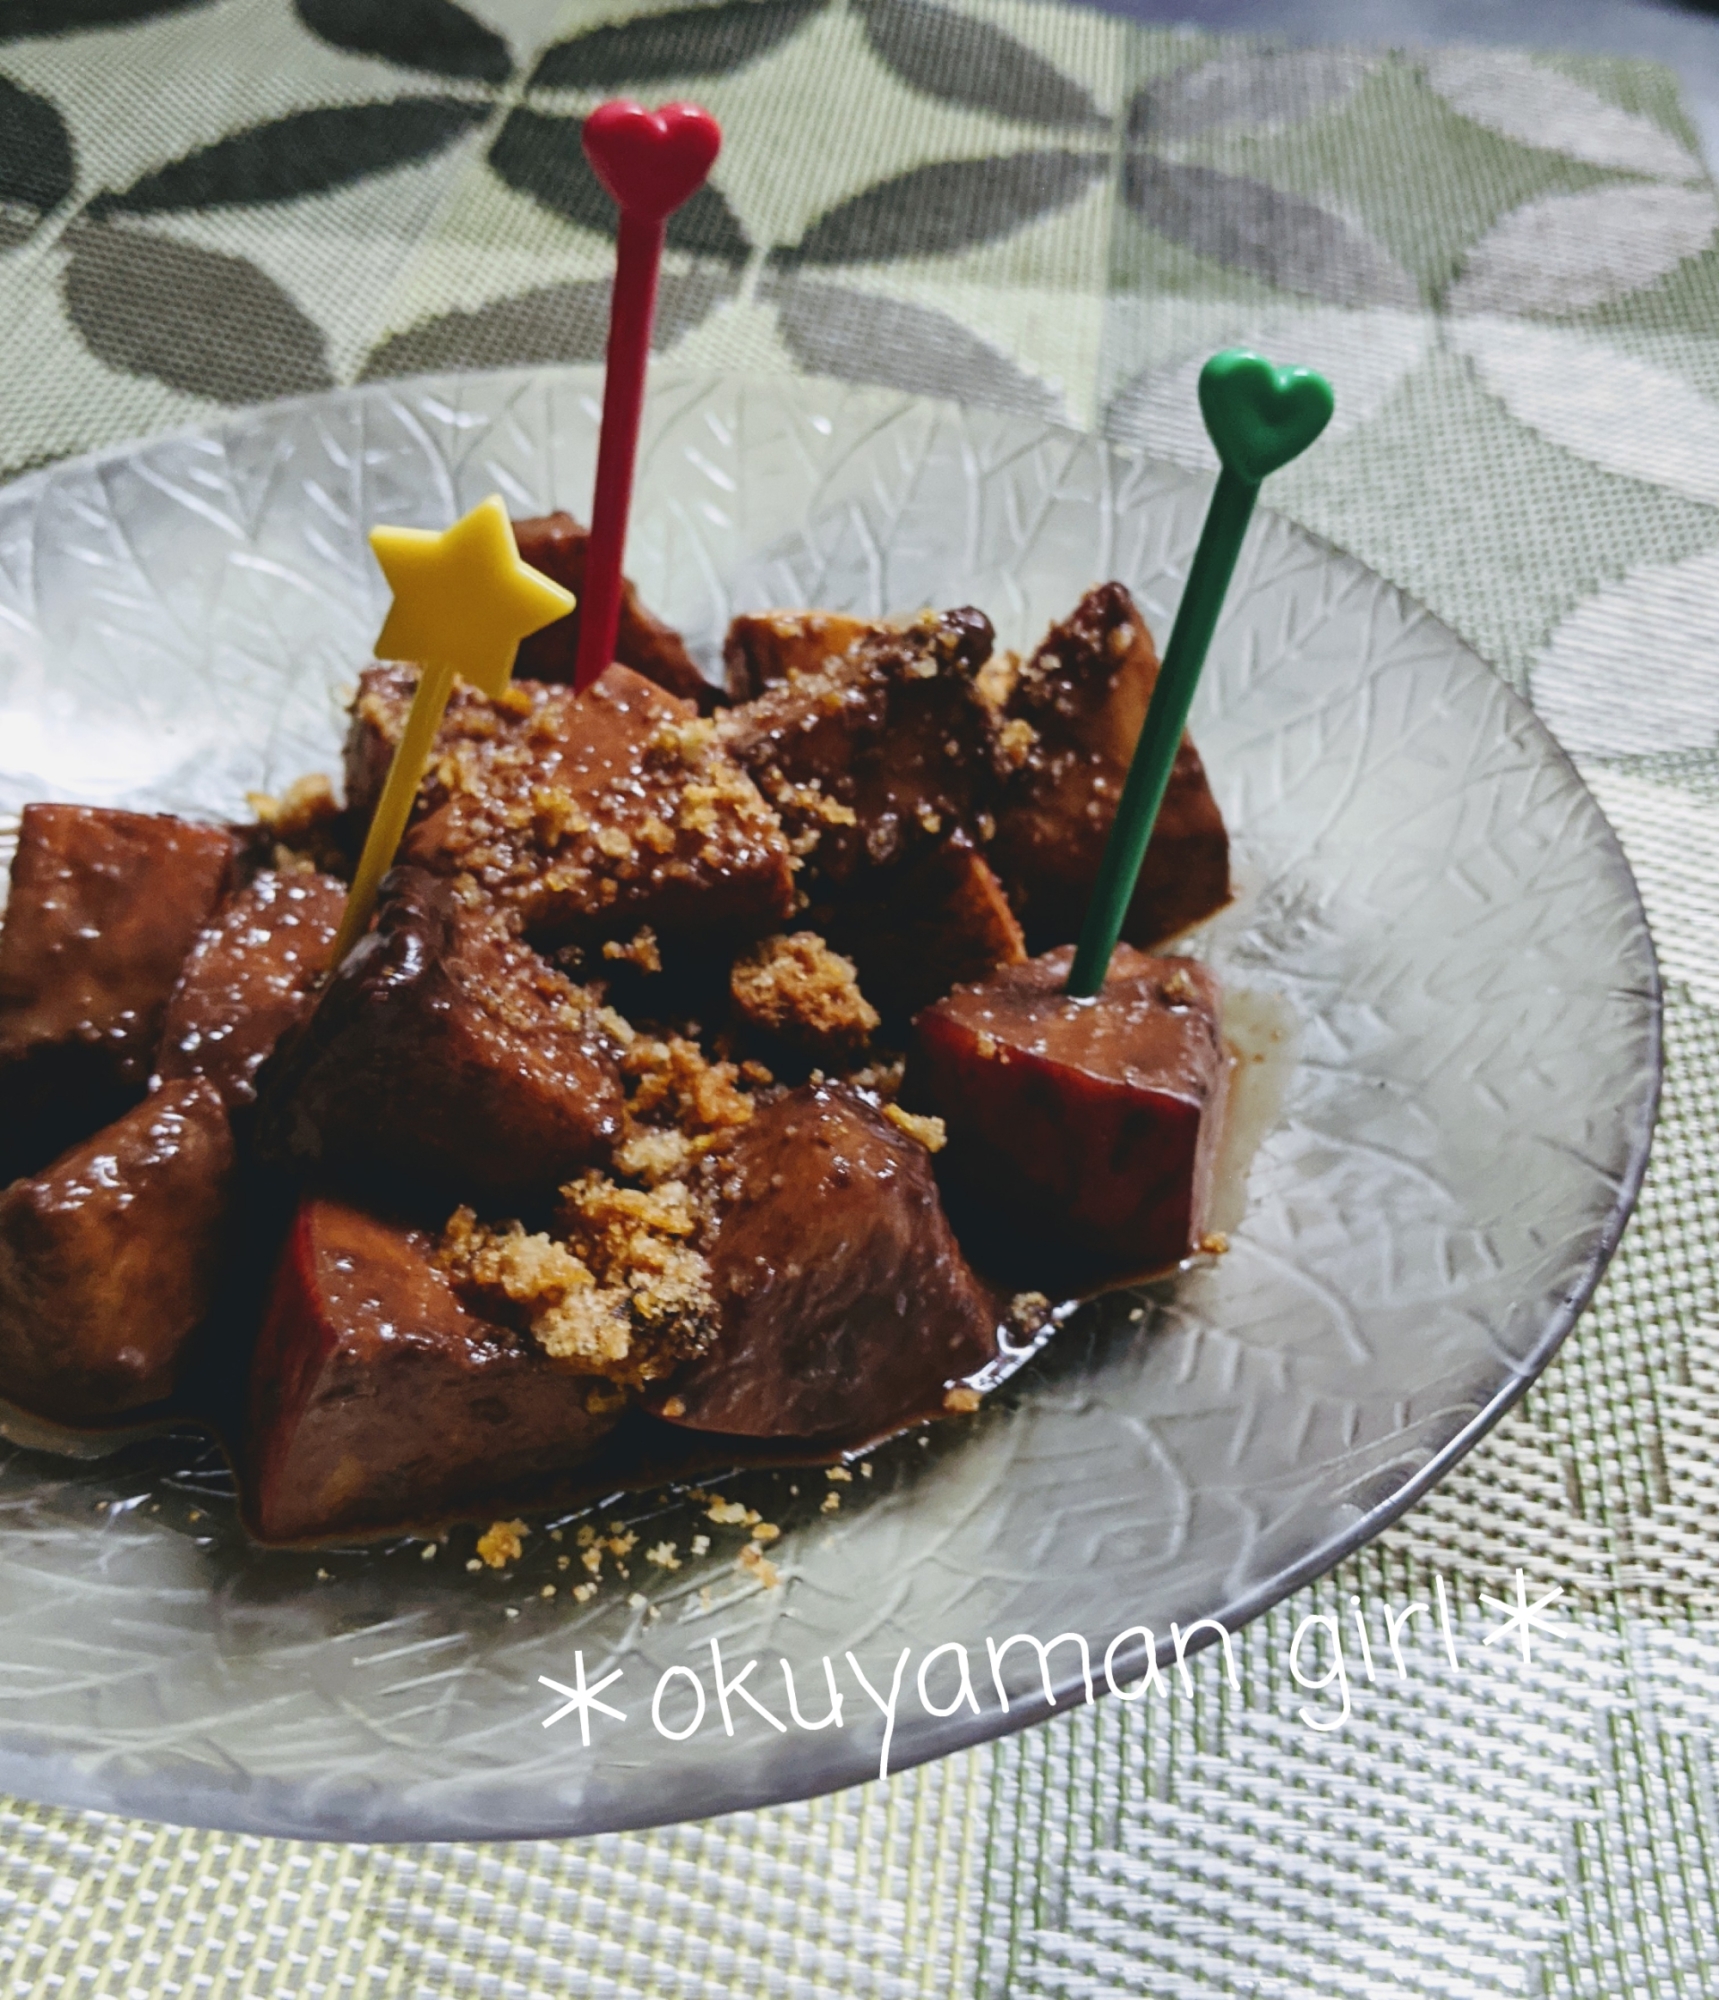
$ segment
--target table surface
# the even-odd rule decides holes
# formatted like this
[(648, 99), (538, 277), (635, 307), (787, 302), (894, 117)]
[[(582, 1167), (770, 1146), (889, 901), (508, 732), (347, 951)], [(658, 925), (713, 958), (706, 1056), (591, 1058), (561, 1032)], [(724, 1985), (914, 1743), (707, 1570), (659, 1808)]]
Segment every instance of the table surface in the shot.
[[(403, 1850), (232, 1838), (9, 1803), (0, 1806), (0, 1973), (20, 1995), (451, 1993), (1098, 1995), (1695, 1995), (1719, 1990), (1719, 1565), (1710, 1540), (1719, 1476), (1719, 458), (1719, 208), (1698, 152), (1717, 100), (1713, 22), (1662, 7), (1534, 9), (1535, 55), (1473, 45), (1526, 31), (1515, 15), (1472, 6), (1230, 5), (1203, 24), (1268, 32), (1275, 46), (1029, 0), (768, 0), (642, 25), (623, 0), (427, 0), (413, 9), (304, 0), (23, 0), (0, 16), (0, 466), (13, 470), (257, 400), (417, 369), (598, 356), (609, 248), (576, 161), (579, 112), (615, 87), (701, 97), (729, 128), (717, 190), (671, 256), (660, 336), (668, 361), (835, 374), (1050, 415), (1195, 467), (1208, 462), (1190, 396), (1202, 355), (1237, 340), (1324, 367), (1340, 385), (1338, 424), (1268, 497), (1429, 604), (1537, 705), (1620, 833), (1641, 885), (1667, 985), (1667, 1092), (1644, 1200), (1593, 1306), (1537, 1387), (1449, 1479), (1376, 1545), (1241, 1635), (1235, 1689), (1209, 1667), (1129, 1708), (1109, 1701), (877, 1787), (764, 1813), (592, 1842)], [(1363, 1616), (1375, 1642), (1344, 1724), (1288, 1670), (1299, 1622)], [(1557, 1622), (1498, 1640), (1518, 1586)], [(1381, 1635), (1413, 1603), (1399, 1674)], [(0, 739), (16, 662), (0, 647)]]

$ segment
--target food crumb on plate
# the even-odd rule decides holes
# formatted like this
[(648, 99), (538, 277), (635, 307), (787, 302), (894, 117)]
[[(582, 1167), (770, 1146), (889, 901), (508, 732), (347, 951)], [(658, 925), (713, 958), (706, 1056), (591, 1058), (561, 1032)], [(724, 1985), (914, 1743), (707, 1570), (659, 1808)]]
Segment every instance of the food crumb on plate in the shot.
[(504, 1568), (508, 1562), (519, 1559), (523, 1552), (523, 1539), (529, 1531), (524, 1520), (515, 1519), (508, 1521), (494, 1521), (476, 1543), (476, 1553), (482, 1562), (495, 1569)]
[(775, 1589), (779, 1582), (779, 1575), (774, 1565), (765, 1557), (757, 1542), (747, 1544), (737, 1560), (737, 1565), (752, 1574), (764, 1589)]

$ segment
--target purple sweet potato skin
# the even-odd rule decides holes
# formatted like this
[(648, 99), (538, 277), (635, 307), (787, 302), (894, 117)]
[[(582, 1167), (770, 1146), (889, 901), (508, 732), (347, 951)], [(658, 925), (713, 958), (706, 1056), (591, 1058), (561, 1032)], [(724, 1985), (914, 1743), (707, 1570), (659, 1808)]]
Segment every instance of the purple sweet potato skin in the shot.
[(546, 1488), (588, 1455), (616, 1423), (623, 1398), (538, 1350), (530, 1340), (470, 1312), (433, 1259), (430, 1237), (340, 1202), (309, 1197), (300, 1206), (281, 1259), (253, 1361), (244, 1465), (245, 1510), (253, 1532), (266, 1542), (302, 1542), (383, 1533), (527, 1501), (533, 1481)]
[(974, 1209), (1120, 1269), (1141, 1274), (1174, 1266), (1198, 1246), (1204, 1227), (1214, 1152), (1227, 1091), (1229, 1060), (1219, 1033), (1217, 982), (1194, 961), (1153, 957), (1119, 945), (1103, 992), (1092, 1000), (1072, 1001), (1062, 990), (1073, 951), (1065, 947), (956, 990), (917, 1017), (903, 1096), (945, 1120), (949, 1140), (939, 1167)]
[[(989, 857), (1027, 934), (1029, 948), (1037, 952), (1074, 939), (1092, 891), (1134, 749), (1157, 679), (1159, 662), (1144, 618), (1125, 587), (1112, 581), (1092, 588), (1021, 666), (1006, 706), (1010, 720), (1027, 723), (1035, 734), (1023, 763), (1005, 787)], [(1207, 919), (1230, 899), (1228, 835), (1197, 750), (1184, 734), (1123, 929), (1125, 939), (1150, 948)]]

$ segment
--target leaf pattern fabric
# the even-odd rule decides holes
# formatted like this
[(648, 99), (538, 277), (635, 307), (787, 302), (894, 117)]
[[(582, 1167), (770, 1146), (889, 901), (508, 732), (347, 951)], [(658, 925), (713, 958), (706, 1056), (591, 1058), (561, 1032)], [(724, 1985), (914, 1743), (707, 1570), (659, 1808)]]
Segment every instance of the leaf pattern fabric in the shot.
[(1180, 164), (1137, 150), (1126, 160), (1121, 191), (1124, 202), (1164, 236), (1232, 270), (1260, 278), (1278, 290), (1307, 292), (1337, 304), (1418, 304), (1419, 287), (1382, 247), (1343, 218), (1314, 203), (1256, 180), (1229, 175), (1205, 166)]
[(69, 132), (52, 102), (0, 76), (0, 206), (15, 213), (22, 210), (23, 234), (66, 199), (72, 191), (75, 173)]
[(141, 230), (86, 221), (72, 233), (63, 286), (67, 314), (98, 359), (129, 373), (152, 376), (189, 393), (234, 403), (333, 387), (321, 331), (310, 317), (260, 270), (243, 259), (203, 251)]
[(1106, 123), (1089, 94), (1049, 62), (1007, 34), (978, 19), (920, 0), (863, 0), (858, 10), (871, 46), (900, 80), (940, 100), (1047, 126), (1103, 129)]
[(871, 187), (822, 216), (798, 243), (778, 249), (774, 260), (783, 267), (849, 265), (959, 253), (1013, 234), (1026, 223), (1067, 205), (1104, 169), (1105, 161), (1096, 154), (1059, 150), (940, 162), (916, 169)]
[[(1241, 343), (1330, 371), (1339, 408), (1327, 438), (1272, 483), (1268, 502), (1364, 558), (1480, 648), (1561, 737), (1611, 817), (1641, 881), (1668, 985), (1666, 1101), (1644, 1201), (1590, 1314), (1525, 1402), (1379, 1544), (1245, 1634), (1255, 1659), (1280, 1658), (1299, 1617), (1508, 1586), (1520, 1561), (1566, 1589), (1573, 1644), (1499, 1686), (1463, 1675), (1396, 1690), (1382, 1665), (1351, 1733), (1317, 1741), (1293, 1722), (1295, 1691), (1102, 1705), (852, 1796), (572, 1847), (347, 1850), (228, 1838), (0, 1802), (0, 1958), (30, 1990), (274, 1992), (583, 1993), (595, 1979), (654, 2000), (725, 2000), (736, 1992), (1100, 2000), (1153, 1985), (1178, 1998), (1329, 1992), (1666, 2000), (1719, 1990), (1719, 1568), (1711, 1533), (1719, 1450), (1719, 208), (1672, 79), (1646, 64), (1485, 48), (1287, 47), (1023, 0), (0, 0), (0, 262), (6, 274), (4, 460), (14, 470), (246, 404), (407, 373), (597, 360), (603, 347), (615, 219), (578, 146), (582, 115), (607, 94), (708, 101), (728, 133), (709, 187), (672, 225), (655, 334), (664, 365), (830, 374), (1103, 431), (1124, 446), (1210, 469), (1193, 387), (1211, 349)], [(37, 669), (0, 633), (0, 738), (13, 679)]]
[(0, 40), (49, 35), (67, 35), (94, 28), (122, 26), (193, 7), (211, 4), (209, 0), (0, 0)]
[(430, 157), (487, 116), (487, 107), (456, 99), (427, 97), (305, 111), (231, 136), (141, 178), (126, 190), (93, 201), (88, 212), (93, 216), (115, 213), (140, 214), (290, 201)]
[(727, 4), (643, 14), (628, 21), (602, 27), (544, 50), (531, 81), (542, 87), (603, 91), (640, 86), (675, 78), (726, 75), (769, 51), (796, 32), (825, 0), (728, 0)]
[(297, 0), (297, 13), (306, 26), (335, 47), (380, 57), (408, 68), (500, 84), (512, 74), (512, 58), (506, 40), (451, 0)]

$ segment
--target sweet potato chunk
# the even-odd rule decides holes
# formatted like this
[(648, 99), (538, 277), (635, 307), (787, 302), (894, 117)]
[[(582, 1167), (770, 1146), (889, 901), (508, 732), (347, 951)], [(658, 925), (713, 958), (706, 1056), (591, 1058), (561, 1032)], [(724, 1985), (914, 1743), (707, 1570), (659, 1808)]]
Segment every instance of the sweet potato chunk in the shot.
[[(725, 700), (722, 691), (704, 678), (686, 650), (681, 635), (644, 608), (632, 583), (624, 579), (614, 658), (707, 714)], [(562, 511), (512, 522), (516, 545), (523, 560), (583, 599), (589, 532), (568, 513)], [(514, 669), (520, 677), (555, 683), (570, 683), (574, 675), (581, 629), (581, 609), (577, 605), (572, 612), (522, 641)]]
[(758, 1110), (727, 1151), (708, 1163), (713, 1220), (703, 1245), (719, 1310), (720, 1328), (708, 1351), (651, 1389), (651, 1407), (669, 1420), (693, 1429), (760, 1437), (879, 1436), (941, 1408), (945, 1385), (979, 1370), (994, 1355), (1002, 1305), (969, 1269), (943, 1214), (928, 1154), (859, 1093), (844, 1084), (797, 1088)]
[[(632, 936), (646, 924), (660, 937), (758, 934), (774, 927), (794, 899), (789, 849), (779, 822), (749, 778), (719, 749), (711, 723), (625, 666), (613, 666), (586, 692), (519, 681), (497, 701), (460, 686), (439, 734), (402, 858), (467, 882), (538, 941), (583, 943)], [(376, 776), (398, 738), (416, 681), (416, 669), (384, 666), (366, 669), (347, 746), (348, 794), (365, 817), (374, 806)]]
[(110, 1119), (143, 1091), (160, 1039), (164, 1009), (184, 958), (227, 887), (234, 846), (226, 830), (165, 816), (69, 805), (33, 804), (25, 807), (0, 940), (0, 1179), (31, 1170)]
[(471, 1313), (433, 1259), (430, 1238), (329, 1199), (302, 1202), (278, 1269), (252, 1365), (243, 1484), (247, 1521), (264, 1541), (308, 1541), (427, 1525), (452, 1515), (514, 1504), (577, 1463), (614, 1424), (625, 1397), (549, 1358), (528, 1338)]
[(974, 686), (975, 673), (990, 656), (994, 634), (984, 614), (969, 608), (925, 616), (864, 637), (844, 656), (767, 688), (759, 697), (717, 719), (720, 741), (757, 782), (806, 860), (807, 876), (816, 884), (839, 888), (909, 858), (958, 828), (974, 825), (993, 797), (999, 774), (996, 715)]
[(814, 905), (807, 918), (855, 962), (861, 989), (889, 1021), (898, 1025), (959, 983), (983, 979), (999, 966), (1021, 962), (1026, 956), (1023, 933), (994, 872), (965, 835), (958, 834), (911, 863), (879, 879), (874, 893)]
[[(1021, 667), (1005, 706), (1010, 725), (1024, 725), (1022, 761), (1007, 786), (988, 855), (1035, 951), (1076, 938), (1157, 675), (1158, 661), (1146, 623), (1123, 585), (1109, 582), (1092, 589)], [(1124, 938), (1145, 947), (1188, 928), (1223, 907), (1230, 895), (1227, 833), (1191, 740), (1184, 736), (1125, 925)]]
[(903, 1099), (944, 1119), (949, 1140), (939, 1166), (970, 1204), (1045, 1241), (1097, 1258), (1112, 1268), (1143, 1274), (1178, 1264), (1201, 1240), (1230, 1066), (1219, 1032), (1217, 982), (1193, 960), (1151, 957), (1119, 945), (1103, 992), (1091, 1000), (1073, 1000), (1062, 989), (1074, 953), (1066, 947), (956, 990), (917, 1018)]
[(882, 629), (848, 614), (819, 611), (770, 611), (735, 616), (724, 640), (723, 658), (728, 692), (735, 701), (748, 701), (768, 687), (805, 673), (819, 671), (848, 652), (857, 641)]
[(220, 1095), (207, 1079), (173, 1082), (34, 1177), (18, 1180), (0, 1198), (0, 1395), (40, 1415), (71, 1425), (92, 1425), (165, 1399), (175, 1388), (188, 1342), (209, 1309), (219, 1279), (223, 1231), (234, 1179), (234, 1146)]
[(386, 876), (376, 926), (349, 954), (322, 993), (315, 1010), (263, 1077), (259, 1144), (274, 1158), (338, 1169), (377, 1164), (463, 1189), (548, 1194), (577, 1167), (606, 1158), (620, 1127), (624, 1100), (616, 1051), (600, 1025), (590, 996), (492, 923), (462, 907), (450, 884), (418, 869), (400, 868)]
[(317, 981), (327, 969), (348, 890), (339, 879), (308, 871), (283, 874), (265, 871), (224, 905), (215, 922), (201, 934), (186, 960), (167, 1007), (157, 1071), (164, 1080), (206, 1075), (219, 1091), (229, 1111), (255, 1101), (254, 1076), (283, 1034), (309, 1013)]

